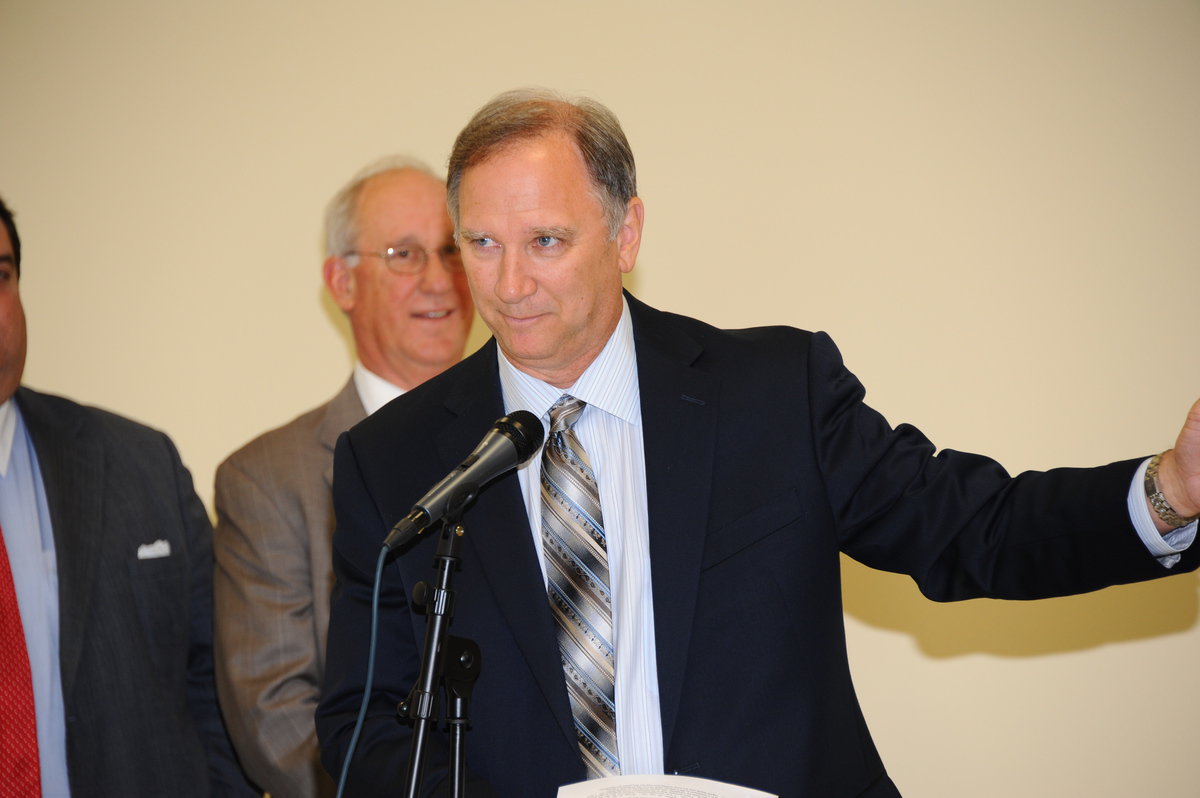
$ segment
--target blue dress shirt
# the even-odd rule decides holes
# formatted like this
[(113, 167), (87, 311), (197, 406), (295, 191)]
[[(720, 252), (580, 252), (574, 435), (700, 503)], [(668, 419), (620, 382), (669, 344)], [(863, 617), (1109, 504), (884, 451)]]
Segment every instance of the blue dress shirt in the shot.
[(64, 705), (60, 672), (58, 582), (54, 541), (47, 500), (35, 450), (15, 401), (10, 398), (0, 406), (0, 522), (9, 559), (30, 661), (36, 716), (43, 798), (70, 798), (67, 768)]

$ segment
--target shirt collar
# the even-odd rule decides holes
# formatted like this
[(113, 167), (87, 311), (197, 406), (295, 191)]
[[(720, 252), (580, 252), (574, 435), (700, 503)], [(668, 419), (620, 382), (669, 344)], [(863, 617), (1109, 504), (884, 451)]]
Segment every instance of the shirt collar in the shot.
[(622, 297), (622, 313), (617, 325), (604, 348), (573, 385), (566, 389), (560, 389), (517, 369), (497, 346), (500, 379), (506, 412), (522, 409), (530, 410), (540, 417), (545, 417), (550, 407), (565, 393), (573, 396), (629, 423), (640, 423), (640, 401), (632, 323), (628, 304)]
[(371, 415), (392, 400), (403, 394), (404, 390), (366, 368), (360, 361), (356, 361), (353, 376), (354, 383), (367, 415)]

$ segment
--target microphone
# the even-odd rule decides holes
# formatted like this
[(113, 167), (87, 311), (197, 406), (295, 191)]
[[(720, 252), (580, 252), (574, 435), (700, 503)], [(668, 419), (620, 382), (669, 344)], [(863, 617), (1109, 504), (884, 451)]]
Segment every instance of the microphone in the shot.
[(543, 428), (540, 420), (529, 411), (520, 410), (496, 420), (480, 442), (464, 461), (430, 489), (405, 517), (394, 526), (384, 542), (384, 547), (389, 551), (405, 544), (436, 522), (440, 521), (458, 505), (473, 498), (484, 484), (526, 462), (541, 446), (543, 439)]

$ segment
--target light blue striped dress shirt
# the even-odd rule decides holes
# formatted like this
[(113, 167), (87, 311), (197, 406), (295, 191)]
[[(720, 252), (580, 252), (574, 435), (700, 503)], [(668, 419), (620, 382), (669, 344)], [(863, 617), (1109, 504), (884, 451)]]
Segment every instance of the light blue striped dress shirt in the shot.
[(60, 675), (58, 583), (55, 548), (47, 501), (35, 451), (15, 400), (9, 399), (0, 408), (0, 519), (22, 620), (31, 669), (37, 725), (42, 791), (44, 798), (70, 798), (67, 770), (64, 705)]
[[(595, 467), (600, 494), (610, 568), (615, 644), (617, 735), (623, 774), (662, 774), (663, 752), (648, 538), (648, 517), (641, 412), (631, 318), (626, 304), (616, 330), (597, 358), (570, 389), (558, 389), (516, 369), (502, 354), (498, 357), (505, 412), (525, 409), (540, 417), (545, 429), (549, 429), (549, 408), (566, 392), (589, 405), (573, 428)], [(535, 545), (541, 559), (540, 455), (530, 459), (517, 470)]]

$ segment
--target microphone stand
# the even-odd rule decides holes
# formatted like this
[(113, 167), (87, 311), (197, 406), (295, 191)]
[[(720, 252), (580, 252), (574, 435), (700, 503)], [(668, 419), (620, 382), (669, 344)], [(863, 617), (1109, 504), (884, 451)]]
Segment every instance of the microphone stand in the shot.
[(474, 641), (448, 635), (453, 618), (454, 602), (453, 576), (460, 561), (461, 539), (465, 533), (461, 518), (466, 506), (475, 498), (479, 485), (468, 483), (461, 486), (449, 501), (434, 561), (436, 585), (431, 594), (428, 585), (422, 581), (414, 587), (413, 602), (425, 606), (427, 622), (420, 674), (407, 699), (398, 706), (398, 716), (413, 720), (413, 732), (405, 784), (406, 798), (417, 798), (424, 764), (428, 732), (433, 722), (438, 689), (443, 689), (446, 696), (446, 718), (450, 739), (449, 784), (451, 798), (465, 798), (465, 731), (469, 729), (469, 698), (481, 665), (481, 650)]

